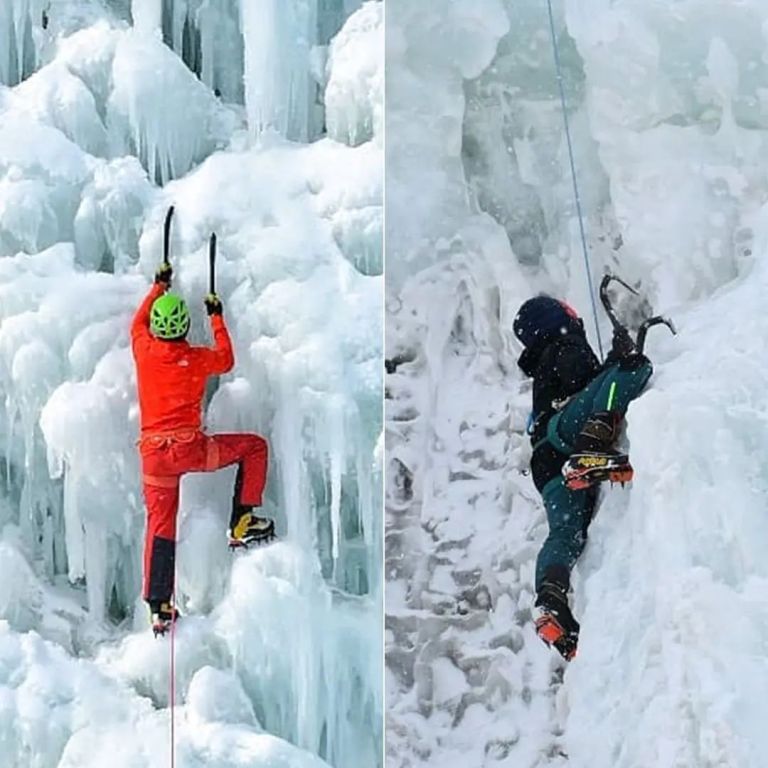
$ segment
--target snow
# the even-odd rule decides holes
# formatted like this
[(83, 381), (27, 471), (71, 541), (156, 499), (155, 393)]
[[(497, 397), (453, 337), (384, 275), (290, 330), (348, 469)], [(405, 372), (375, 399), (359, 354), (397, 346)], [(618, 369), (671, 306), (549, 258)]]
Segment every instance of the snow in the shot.
[[(651, 332), (648, 348), (656, 369), (649, 390), (629, 408), (626, 437), (636, 474), (630, 488), (605, 491), (585, 553), (574, 572), (573, 609), (583, 625), (578, 657), (567, 666), (535, 637), (532, 626), (534, 559), (546, 533), (544, 511), (526, 471), (531, 447), (524, 432), (531, 391), (514, 364), (519, 353), (510, 323), (522, 300), (543, 289), (562, 296), (591, 318), (545, 8), (508, 2), (496, 36), (464, 40), (479, 67), (464, 73), (444, 56), (460, 4), (410, 3), (388, 3), (387, 169), (389, 175), (387, 356), (397, 367), (387, 378), (386, 682), (388, 763), (400, 766), (507, 765), (689, 768), (762, 765), (765, 675), (766, 399), (764, 304), (768, 222), (764, 165), (765, 119), (764, 4), (697, 2), (573, 2), (553, 4), (594, 278), (609, 268), (640, 289), (639, 299), (616, 293), (620, 315), (634, 328), (651, 307), (673, 317), (681, 333)], [(398, 205), (398, 195), (417, 175), (419, 194)], [(411, 124), (427, 103), (430, 117)], [(603, 339), (611, 335), (602, 315)]]
[[(176, 747), (179, 766), (345, 767), (381, 764), (381, 450), (382, 142), (372, 135), (353, 146), (320, 135), (322, 104), (294, 119), (291, 138), (319, 138), (312, 144), (294, 142), (248, 119), (261, 110), (234, 86), (244, 74), (233, 39), (246, 51), (249, 41), (236, 3), (169, 3), (170, 21), (192, 19), (199, 35), (200, 73), (185, 38), (162, 40), (178, 31), (154, 4), (60, 1), (50, 4), (48, 29), (33, 25), (34, 53), (20, 85), (0, 71), (0, 91), (0, 522), (0, 636), (2, 725), (0, 763), (12, 766), (90, 766), (109, 752), (117, 765), (147, 766), (169, 761), (169, 643), (152, 638), (140, 596), (144, 517), (137, 450), (138, 410), (128, 330), (131, 315), (145, 293), (162, 253), (162, 223), (170, 203), (177, 208), (171, 232), (175, 288), (188, 299), (193, 317), (192, 341), (209, 341), (203, 298), (208, 288), (206, 249), (211, 232), (218, 234), (217, 284), (236, 350), (237, 368), (211, 385), (206, 404), (208, 429), (256, 431), (269, 438), (272, 458), (265, 510), (276, 518), (281, 541), (267, 549), (233, 556), (225, 545), (234, 470), (186, 478), (181, 488), (177, 598), (184, 616), (176, 637)], [(360, 74), (349, 57), (329, 70), (329, 80), (359, 83), (372, 76), (367, 46), (382, 45), (364, 21), (373, 12), (366, 7), (344, 36), (360, 57)], [(289, 28), (259, 31), (274, 57), (263, 65), (308, 84), (310, 62), (268, 38)], [(362, 107), (382, 114), (375, 90), (336, 100), (337, 108), (350, 115)], [(346, 17), (337, 3), (312, 22), (334, 36)], [(5, 3), (0, 14), (0, 40), (9, 33)]]

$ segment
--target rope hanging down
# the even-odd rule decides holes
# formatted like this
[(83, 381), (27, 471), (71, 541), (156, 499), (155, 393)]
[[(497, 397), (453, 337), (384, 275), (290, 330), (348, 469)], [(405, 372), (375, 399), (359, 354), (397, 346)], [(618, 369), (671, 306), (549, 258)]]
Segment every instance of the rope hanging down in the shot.
[(170, 764), (171, 768), (175, 768), (176, 764), (175, 712), (176, 704), (176, 689), (175, 656), (176, 606), (176, 581), (178, 576), (177, 571), (175, 552), (174, 554), (173, 583), (173, 590), (171, 598), (171, 608), (173, 612), (173, 618), (170, 631), (170, 664), (169, 687), (170, 723)]
[(599, 352), (601, 360), (603, 359), (603, 348), (599, 325), (597, 308), (594, 288), (592, 280), (589, 256), (585, 233), (580, 195), (578, 185), (566, 103), (561, 64), (552, 8), (552, 0), (548, 0), (549, 23), (553, 47), (556, 72), (562, 110), (575, 201), (578, 218), (588, 286), (592, 307)]

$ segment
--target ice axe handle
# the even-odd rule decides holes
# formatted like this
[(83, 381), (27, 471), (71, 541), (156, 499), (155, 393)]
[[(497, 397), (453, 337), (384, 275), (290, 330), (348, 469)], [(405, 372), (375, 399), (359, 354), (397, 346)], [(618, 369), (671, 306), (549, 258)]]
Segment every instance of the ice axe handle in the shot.
[(164, 225), (164, 232), (163, 251), (164, 265), (170, 266), (170, 235), (171, 223), (175, 208), (172, 204), (169, 208), (166, 215)]
[(209, 292), (212, 296), (215, 295), (215, 273), (216, 251), (216, 233), (211, 234), (209, 246)]
[(603, 276), (599, 291), (601, 302), (615, 330), (624, 329), (624, 327), (618, 319), (612, 306), (608, 292), (608, 288), (611, 282), (616, 282), (622, 285), (632, 293), (637, 295), (637, 291), (620, 278), (609, 273)]

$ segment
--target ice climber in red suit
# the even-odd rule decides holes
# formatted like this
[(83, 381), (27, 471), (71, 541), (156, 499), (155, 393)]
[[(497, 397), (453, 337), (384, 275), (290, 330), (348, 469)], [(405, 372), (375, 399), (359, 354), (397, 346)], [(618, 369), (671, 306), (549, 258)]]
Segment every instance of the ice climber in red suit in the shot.
[(172, 275), (171, 265), (165, 264), (156, 271), (154, 284), (135, 314), (131, 328), (132, 349), (136, 367), (141, 420), (140, 449), (147, 516), (144, 562), (143, 598), (149, 603), (155, 634), (165, 633), (178, 614), (171, 601), (174, 590), (174, 567), (180, 479), (187, 472), (205, 472), (236, 464), (237, 472), (228, 534), (230, 546), (241, 547), (271, 539), (274, 535), (274, 522), (255, 513), (262, 503), (268, 464), (268, 444), (257, 434), (204, 434), (201, 426), (202, 404), (207, 377), (226, 373), (234, 367), (232, 344), (222, 313), (222, 303), (214, 293), (205, 298), (214, 342), (213, 348), (191, 346), (186, 340), (190, 322), (188, 310), (182, 298), (168, 292)]

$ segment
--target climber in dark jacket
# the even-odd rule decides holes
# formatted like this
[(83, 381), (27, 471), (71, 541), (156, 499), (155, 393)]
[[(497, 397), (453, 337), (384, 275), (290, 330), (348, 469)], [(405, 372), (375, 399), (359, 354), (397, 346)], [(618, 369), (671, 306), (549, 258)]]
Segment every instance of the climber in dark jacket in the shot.
[(632, 468), (627, 457), (614, 449), (621, 422), (630, 402), (641, 393), (652, 373), (652, 366), (645, 356), (637, 352), (626, 331), (614, 333), (612, 350), (602, 366), (589, 345), (582, 321), (570, 306), (544, 294), (523, 303), (514, 321), (513, 331), (525, 348), (517, 364), (526, 375), (533, 378), (533, 412), (529, 427), (533, 448), (531, 467), (534, 483), (544, 500), (550, 532), (537, 558), (536, 577), (537, 634), (569, 660), (575, 656), (579, 627), (568, 606), (571, 570), (585, 547), (588, 526), (593, 516), (600, 482), (607, 480), (624, 483), (632, 478)]

